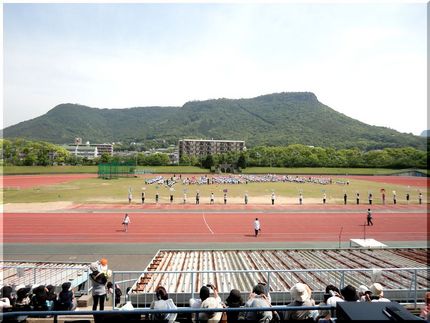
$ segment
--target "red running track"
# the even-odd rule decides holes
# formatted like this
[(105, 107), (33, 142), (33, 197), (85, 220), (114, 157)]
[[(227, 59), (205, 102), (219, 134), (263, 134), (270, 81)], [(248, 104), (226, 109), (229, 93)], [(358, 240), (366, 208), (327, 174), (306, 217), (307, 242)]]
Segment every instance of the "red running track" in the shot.
[[(189, 242), (193, 243), (204, 242), (292, 242), (315, 241), (338, 241), (339, 233), (342, 227), (342, 241), (347, 241), (352, 238), (363, 238), (365, 228), (367, 238), (373, 238), (379, 241), (426, 241), (428, 236), (427, 227), (428, 213), (374, 213), (374, 226), (369, 227), (365, 226), (366, 213), (253, 213), (187, 213), (171, 212), (173, 213), (130, 213), (131, 221), (128, 233), (124, 232), (121, 224), (124, 213), (3, 213), (3, 243), (120, 243)], [(253, 219), (259, 217), (262, 227), (262, 233), (257, 239), (253, 235)]]
[(24, 189), (38, 186), (47, 185), (51, 185), (55, 184), (68, 182), (76, 180), (89, 178), (93, 178), (97, 177), (97, 174), (64, 174), (62, 175), (55, 174), (51, 175), (24, 175), (4, 176), (0, 176), (2, 188), (5, 187), (19, 187)]

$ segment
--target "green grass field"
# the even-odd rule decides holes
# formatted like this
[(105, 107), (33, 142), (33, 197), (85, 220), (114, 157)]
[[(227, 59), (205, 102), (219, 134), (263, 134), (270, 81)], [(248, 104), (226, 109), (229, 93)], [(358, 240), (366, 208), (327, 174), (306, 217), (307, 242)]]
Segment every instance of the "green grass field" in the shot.
[[(156, 191), (160, 194), (160, 203), (168, 203), (170, 192), (174, 194), (174, 203), (182, 203), (184, 191), (187, 195), (188, 203), (193, 203), (197, 189), (200, 193), (202, 203), (209, 203), (209, 195), (213, 192), (217, 203), (222, 203), (224, 189), (228, 190), (228, 198), (230, 203), (242, 203), (245, 192), (248, 193), (250, 203), (256, 203), (269, 204), (272, 191), (276, 194), (279, 203), (297, 203), (300, 191), (303, 195), (305, 203), (320, 203), (323, 193), (327, 195), (328, 203), (342, 203), (344, 192), (348, 195), (349, 204), (355, 202), (355, 193), (360, 192), (362, 204), (366, 201), (368, 193), (372, 191), (374, 203), (380, 203), (380, 189), (384, 188), (387, 193), (387, 200), (391, 199), (391, 191), (396, 190), (399, 203), (405, 200), (405, 195), (408, 191), (411, 195), (411, 203), (417, 203), (418, 188), (373, 182), (365, 180), (351, 180), (349, 185), (334, 184), (326, 185), (307, 183), (262, 183), (211, 185), (185, 185), (181, 183), (176, 184), (173, 190), (165, 186), (154, 184), (149, 185), (145, 184), (144, 179), (140, 178), (125, 178), (109, 180), (104, 180), (95, 178), (78, 180), (68, 183), (17, 190), (3, 191), (3, 203), (17, 203), (52, 202), (67, 201), (77, 203), (127, 203), (128, 191), (130, 187), (133, 194), (133, 203), (140, 203), (141, 192), (146, 191), (146, 203), (154, 203)], [(422, 189), (424, 196), (426, 196), (426, 190)]]
[[(410, 171), (409, 169), (400, 170), (398, 169), (371, 168), (319, 168), (315, 167), (301, 168), (288, 168), (266, 167), (250, 167), (243, 170), (243, 173), (250, 174), (268, 174), (272, 173), (281, 174), (300, 174), (307, 175), (305, 174), (326, 175), (388, 175)], [(418, 170), (420, 171), (427, 174), (427, 170)]]

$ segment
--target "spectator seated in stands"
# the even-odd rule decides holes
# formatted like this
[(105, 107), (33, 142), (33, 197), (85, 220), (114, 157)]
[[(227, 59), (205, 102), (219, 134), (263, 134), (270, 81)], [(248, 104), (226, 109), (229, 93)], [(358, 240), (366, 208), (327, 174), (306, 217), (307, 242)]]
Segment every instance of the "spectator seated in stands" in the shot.
[[(336, 306), (337, 301), (345, 301), (341, 298), (339, 290), (336, 286), (332, 285), (327, 285), (325, 291), (324, 298), (323, 302), (319, 303), (319, 306), (327, 306), (325, 305)], [(330, 310), (319, 310), (318, 319), (329, 319), (331, 318), (331, 314)]]
[(358, 296), (355, 287), (351, 286), (352, 285), (347, 285), (341, 290), (341, 294), (344, 300), (348, 302), (357, 302), (358, 300)]
[(373, 283), (370, 287), (370, 291), (372, 292), (371, 301), (374, 302), (390, 302), (390, 300), (386, 298), (382, 297), (384, 296), (383, 289), (382, 285), (379, 283)]
[(0, 294), (1, 292), (0, 299), (0, 311), (4, 311), (4, 312), (12, 310), (12, 308), (15, 304), (15, 299), (12, 295), (13, 288), (10, 286), (3, 286), (1, 289)]
[[(291, 306), (315, 306), (315, 301), (311, 297), (311, 291), (309, 287), (305, 284), (301, 283), (297, 283), (292, 287), (290, 291), (293, 302), (288, 305)], [(286, 311), (284, 317), (285, 320), (306, 320), (313, 321), (318, 315), (318, 311), (314, 310), (303, 310), (301, 311)]]
[[(241, 295), (240, 291), (236, 289), (232, 289), (230, 292), (229, 296), (227, 297), (225, 301), (225, 305), (230, 308), (238, 308), (244, 305), (244, 302)], [(227, 322), (235, 322), (239, 320), (239, 319), (243, 319), (243, 314), (240, 312), (228, 312), (227, 315)]]
[[(213, 308), (211, 306), (218, 306), (214, 308), (223, 308), (221, 298), (218, 296), (217, 287), (211, 284), (206, 285), (208, 286), (202, 286), (199, 293), (199, 299), (190, 299), (190, 307), (195, 308), (201, 308), (204, 306), (207, 308)], [(199, 318), (201, 320), (210, 320), (210, 322), (218, 322), (221, 318), (223, 312), (214, 313), (214, 317), (209, 317), (211, 313), (200, 313)], [(214, 297), (210, 296), (210, 289), (212, 289)], [(207, 299), (211, 299), (205, 303), (204, 303)]]
[(359, 301), (362, 302), (370, 302), (371, 300), (371, 291), (364, 285), (360, 285), (358, 289), (358, 293)]
[(62, 289), (59, 294), (55, 306), (55, 310), (70, 311), (68, 310), (72, 311), (76, 309), (77, 305), (76, 299), (75, 299), (73, 291), (71, 289), (71, 283), (69, 282), (64, 282), (61, 287)]
[[(175, 309), (177, 308), (172, 299), (168, 297), (168, 294), (165, 288), (159, 285), (155, 290), (155, 294), (156, 300), (153, 301), (150, 306), (151, 309), (162, 310), (171, 309)], [(152, 320), (168, 322), (174, 322), (177, 316), (177, 313), (163, 313), (159, 314), (150, 314), (150, 319)]]
[[(223, 312), (203, 312), (199, 314), (199, 321), (204, 322), (218, 323), (221, 320)], [(201, 305), (201, 308), (215, 309), (219, 308), (223, 308), (223, 304), (219, 301), (218, 297), (209, 297), (203, 301)]]
[(44, 311), (48, 310), (47, 302), (47, 291), (44, 285), (33, 286), (31, 301), (30, 300), (30, 305), (34, 311)]
[(31, 289), (30, 287), (26, 287), (23, 285), (18, 285), (16, 288), (17, 298), (15, 304), (15, 309), (19, 311), (29, 311), (31, 310), (30, 303), (31, 299), (30, 298), (30, 293)]
[[(250, 307), (254, 308), (263, 307), (271, 307), (271, 304), (265, 292), (265, 287), (261, 284), (257, 284), (253, 289), (252, 293), (249, 296), (249, 300), (245, 303), (245, 307)], [(272, 311), (264, 311), (260, 312), (245, 312), (245, 320), (250, 320), (256, 322), (269, 322), (273, 317)]]
[(57, 299), (57, 296), (55, 292), (55, 286), (51, 285), (47, 285), (46, 287), (47, 291), (47, 304), (48, 310), (54, 310), (55, 303)]
[[(29, 287), (25, 287), (25, 285), (18, 285), (16, 288), (17, 298), (15, 304), (13, 308), (14, 311), (31, 311), (31, 307), (30, 304), (31, 300), (30, 298), (31, 292), (31, 288)], [(28, 316), (19, 316), (15, 319), (19, 322), (26, 321), (27, 317)]]

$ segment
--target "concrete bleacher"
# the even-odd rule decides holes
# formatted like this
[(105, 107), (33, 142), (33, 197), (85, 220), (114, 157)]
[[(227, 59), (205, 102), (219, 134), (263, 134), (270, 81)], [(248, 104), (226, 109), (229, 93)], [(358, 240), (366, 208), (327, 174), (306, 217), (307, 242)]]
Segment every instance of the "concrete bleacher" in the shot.
[(85, 283), (88, 279), (88, 264), (84, 263), (75, 263), (31, 262), (9, 261), (0, 261), (0, 281), (2, 285), (16, 286), (21, 284), (28, 285), (42, 284), (47, 285), (61, 286), (62, 283), (67, 282), (71, 282), (73, 288)]
[[(372, 268), (381, 268), (381, 277), (388, 294), (399, 299), (410, 297), (412, 287), (416, 285), (420, 296), (429, 288), (426, 273), (427, 262), (423, 262), (428, 253), (426, 249), (361, 249), (351, 248), (349, 249), (307, 249), (285, 250), (180, 250), (162, 250), (155, 256), (153, 262), (147, 267), (152, 271), (143, 273), (133, 286), (131, 296), (141, 293), (152, 294), (156, 286), (163, 285), (169, 293), (182, 299), (181, 294), (185, 294), (184, 299), (199, 291), (200, 287), (209, 283), (215, 284), (220, 294), (228, 294), (231, 289), (235, 288), (248, 293), (257, 281), (269, 282), (271, 292), (276, 300), (278, 293), (283, 300), (290, 289), (296, 282), (304, 282), (308, 284), (315, 294), (321, 296), (324, 289), (328, 284), (341, 285), (350, 284), (357, 287), (362, 284), (370, 285), (372, 277)], [(413, 273), (403, 270), (388, 270), (388, 268), (412, 268), (410, 267), (423, 268), (422, 272), (418, 272), (416, 282), (412, 280)], [(157, 271), (168, 271), (163, 273)]]

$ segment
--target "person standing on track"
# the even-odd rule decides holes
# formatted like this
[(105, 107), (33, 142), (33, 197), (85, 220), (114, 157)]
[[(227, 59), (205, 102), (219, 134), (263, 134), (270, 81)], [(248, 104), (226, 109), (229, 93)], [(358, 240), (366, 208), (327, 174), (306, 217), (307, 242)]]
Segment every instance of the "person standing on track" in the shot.
[(422, 194), (423, 193), (419, 192), (418, 201), (419, 199), (419, 204), (422, 204)]
[(344, 198), (343, 196), (344, 201), (344, 205), (348, 204), (347, 203), (347, 195), (348, 194), (344, 193)]
[(246, 192), (244, 196), (244, 201), (245, 205), (248, 204), (248, 195)]
[(145, 192), (142, 192), (141, 195), (142, 204), (144, 204), (145, 198)]
[(356, 194), (356, 204), (359, 205), (360, 201), (360, 195), (358, 191)]
[(130, 217), (129, 217), (127, 213), (126, 213), (122, 223), (124, 227), (124, 231), (127, 232), (128, 232), (128, 224), (131, 223)]
[(271, 197), (271, 202), (273, 206), (275, 202), (275, 194), (276, 193), (272, 192)]
[(210, 198), (210, 204), (214, 204), (214, 195), (215, 194), (211, 193)]
[(199, 197), (199, 192), (196, 192), (196, 195), (195, 200), (197, 206), (199, 203), (200, 195)]
[(258, 234), (261, 230), (261, 229), (260, 223), (257, 217), (254, 222), (254, 225), (255, 237), (259, 236), (258, 235)]
[(327, 193), (323, 193), (323, 204), (326, 204), (326, 196), (327, 198), (326, 194)]
[(372, 205), (373, 196), (372, 193), (369, 193), (368, 197), (369, 205)]
[(372, 226), (373, 226), (372, 217), (372, 213), (370, 209), (370, 207), (367, 212), (367, 226), (371, 225)]

